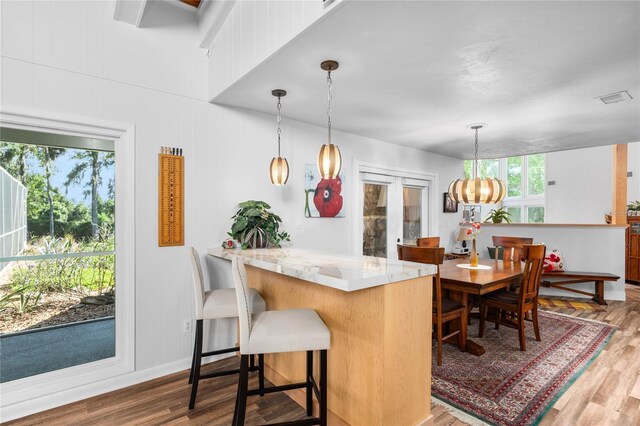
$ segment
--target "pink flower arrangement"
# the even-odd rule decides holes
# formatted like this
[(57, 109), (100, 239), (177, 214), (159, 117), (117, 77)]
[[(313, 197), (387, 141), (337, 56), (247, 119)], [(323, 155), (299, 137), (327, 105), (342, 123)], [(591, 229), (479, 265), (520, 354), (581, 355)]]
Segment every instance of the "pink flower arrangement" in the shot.
[(474, 224), (473, 222), (471, 227), (467, 229), (466, 234), (470, 236), (471, 236), (472, 239), (476, 239), (477, 236), (480, 232), (480, 223), (475, 222)]

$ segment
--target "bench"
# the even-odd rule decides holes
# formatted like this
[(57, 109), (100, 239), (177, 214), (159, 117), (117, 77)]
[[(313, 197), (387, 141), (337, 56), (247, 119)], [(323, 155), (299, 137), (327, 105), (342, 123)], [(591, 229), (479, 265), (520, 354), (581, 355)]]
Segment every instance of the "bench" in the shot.
[[(617, 281), (620, 277), (613, 274), (607, 273), (581, 272), (575, 271), (555, 271), (553, 272), (543, 272), (541, 276), (541, 286), (551, 288), (551, 287), (586, 295), (592, 296), (592, 299), (601, 305), (608, 305), (604, 299), (604, 281)], [(568, 285), (587, 282), (594, 282), (594, 293), (584, 291), (565, 287)], [(560, 281), (549, 281), (548, 278), (560, 278)]]

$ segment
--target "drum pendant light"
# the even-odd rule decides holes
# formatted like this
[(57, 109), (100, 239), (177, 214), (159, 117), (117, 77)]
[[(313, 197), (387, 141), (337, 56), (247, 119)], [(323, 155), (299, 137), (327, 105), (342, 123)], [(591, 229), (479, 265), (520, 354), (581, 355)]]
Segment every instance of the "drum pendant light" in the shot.
[(336, 145), (332, 144), (331, 133), (331, 91), (332, 85), (331, 72), (337, 69), (339, 65), (336, 61), (328, 60), (321, 63), (321, 68), (327, 72), (328, 96), (328, 107), (327, 111), (328, 121), (328, 142), (322, 146), (319, 153), (317, 163), (318, 169), (320, 174), (323, 179), (334, 179), (339, 175), (341, 168), (341, 154), (339, 149)]
[(478, 176), (478, 130), (486, 126), (486, 124), (473, 124), (468, 126), (470, 129), (475, 130), (475, 158), (473, 166), (473, 178), (458, 179), (450, 183), (448, 190), (449, 195), (457, 202), (476, 204), (494, 204), (504, 200), (506, 193), (506, 186), (501, 180), (488, 177), (481, 180)]
[(286, 158), (281, 157), (281, 97), (286, 96), (287, 92), (284, 90), (278, 89), (272, 91), (272, 95), (278, 98), (277, 105), (277, 125), (278, 156), (273, 158), (270, 164), (270, 179), (272, 184), (279, 186), (285, 185), (287, 183), (289, 175), (289, 166)]

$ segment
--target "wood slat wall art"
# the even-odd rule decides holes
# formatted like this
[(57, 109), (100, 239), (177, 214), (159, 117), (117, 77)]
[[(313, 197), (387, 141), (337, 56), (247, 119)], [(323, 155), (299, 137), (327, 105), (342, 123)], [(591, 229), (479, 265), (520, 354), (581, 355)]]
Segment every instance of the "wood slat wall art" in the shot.
[(180, 246), (184, 245), (184, 157), (181, 155), (174, 155), (161, 153), (159, 156), (159, 183), (158, 187), (159, 195), (158, 245), (161, 247), (170, 246)]

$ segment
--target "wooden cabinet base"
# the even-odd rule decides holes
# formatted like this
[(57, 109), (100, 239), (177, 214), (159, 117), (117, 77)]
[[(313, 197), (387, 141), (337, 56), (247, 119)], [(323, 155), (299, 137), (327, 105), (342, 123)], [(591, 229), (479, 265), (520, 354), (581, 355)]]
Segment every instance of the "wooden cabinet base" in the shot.
[[(429, 423), (430, 417), (431, 395), (431, 315), (432, 277), (424, 277), (351, 292), (346, 292), (256, 268), (247, 267), (250, 285), (258, 290), (266, 301), (268, 309), (314, 308), (331, 331), (331, 345), (328, 364), (328, 405), (330, 412), (330, 424), (377, 425), (399, 424), (412, 425)], [(267, 378), (277, 383), (302, 380), (305, 375), (305, 357), (303, 352), (265, 355)]]

